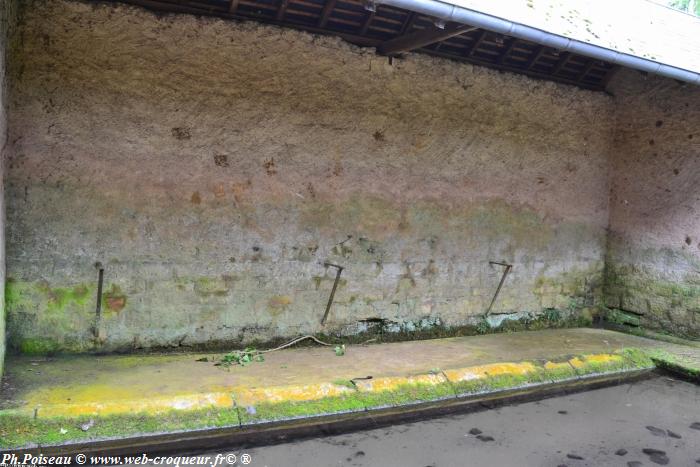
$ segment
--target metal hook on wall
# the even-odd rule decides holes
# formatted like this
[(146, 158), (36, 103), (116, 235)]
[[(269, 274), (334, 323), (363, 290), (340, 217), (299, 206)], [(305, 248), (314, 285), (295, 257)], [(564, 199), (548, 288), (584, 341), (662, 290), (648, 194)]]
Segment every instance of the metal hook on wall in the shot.
[(97, 295), (96, 299), (95, 320), (95, 324), (94, 333), (95, 337), (99, 337), (99, 330), (101, 323), (101, 316), (102, 296), (104, 276), (104, 268), (101, 262), (96, 262), (94, 266), (98, 271)]
[(496, 262), (490, 261), (489, 264), (492, 265), (497, 265), (505, 267), (505, 269), (502, 276), (497, 289), (489, 306), (484, 316), (488, 316), (490, 313), (492, 308), (495, 303), (504, 283), (507, 276), (511, 270), (514, 265), (506, 263), (500, 262)]
[(321, 325), (325, 325), (331, 308), (336, 291), (340, 278), (342, 272), (344, 268), (342, 266), (326, 262), (324, 264), (325, 267), (333, 267), (337, 269), (335, 280), (328, 300), (324, 315), (321, 321)]

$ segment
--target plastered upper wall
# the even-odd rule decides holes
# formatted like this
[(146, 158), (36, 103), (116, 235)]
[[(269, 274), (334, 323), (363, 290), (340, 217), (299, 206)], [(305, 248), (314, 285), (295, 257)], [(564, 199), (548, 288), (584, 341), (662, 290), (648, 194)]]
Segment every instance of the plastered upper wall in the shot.
[[(24, 13), (12, 71), (11, 155), (7, 177), (10, 340), (14, 347), (26, 351), (180, 345), (217, 341), (246, 341), (322, 331), (360, 332), (364, 319), (380, 318), (396, 322), (396, 328), (466, 324), (486, 310), (503, 271), (489, 260), (514, 263), (494, 312), (538, 312), (546, 308), (577, 309), (591, 305), (600, 293), (608, 212), (607, 152), (611, 139), (612, 102), (609, 97), (561, 85), (417, 55), (393, 62), (334, 39), (249, 23), (236, 23), (185, 16), (159, 16), (129, 7), (58, 1), (33, 2)], [(324, 260), (346, 266), (326, 329), (319, 325), (336, 271), (323, 267)], [(102, 320), (95, 323), (96, 261), (106, 268)]]
[(607, 305), (641, 315), (642, 324), (697, 337), (700, 331), (700, 88), (653, 76), (645, 76), (637, 72), (622, 70), (611, 83), (610, 90), (615, 96), (616, 132), (611, 160), (610, 242), (609, 246)]

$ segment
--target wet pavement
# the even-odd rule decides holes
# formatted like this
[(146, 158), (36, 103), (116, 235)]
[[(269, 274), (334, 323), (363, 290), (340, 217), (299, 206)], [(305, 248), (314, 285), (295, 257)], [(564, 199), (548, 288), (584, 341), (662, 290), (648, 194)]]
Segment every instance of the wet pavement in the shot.
[(689, 467), (700, 465), (700, 386), (662, 376), (644, 381), (473, 413), (445, 417), (348, 434), (232, 451), (240, 457), (245, 452), (252, 458), (251, 466), (283, 467), (304, 466), (329, 466), (476, 467), (611, 466), (634, 467), (663, 465)]

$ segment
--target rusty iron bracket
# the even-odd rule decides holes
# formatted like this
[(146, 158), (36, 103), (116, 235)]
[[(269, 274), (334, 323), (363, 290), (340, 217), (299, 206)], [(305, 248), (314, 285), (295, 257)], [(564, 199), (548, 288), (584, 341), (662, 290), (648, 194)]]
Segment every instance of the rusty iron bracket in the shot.
[(488, 316), (490, 313), (492, 308), (495, 303), (504, 283), (507, 276), (514, 265), (501, 262), (496, 262), (490, 261), (489, 264), (492, 265), (497, 265), (505, 267), (505, 269), (502, 276), (497, 289), (489, 306), (484, 316)]
[(325, 262), (324, 265), (326, 267), (333, 267), (337, 269), (335, 280), (328, 300), (324, 315), (321, 321), (321, 325), (325, 325), (326, 322), (329, 315), (330, 311), (342, 271), (343, 271), (344, 267), (331, 263)]
[(96, 300), (95, 319), (95, 323), (94, 334), (97, 339), (99, 336), (99, 330), (101, 323), (101, 312), (102, 298), (104, 275), (104, 269), (103, 265), (99, 261), (94, 265), (98, 272), (97, 295)]

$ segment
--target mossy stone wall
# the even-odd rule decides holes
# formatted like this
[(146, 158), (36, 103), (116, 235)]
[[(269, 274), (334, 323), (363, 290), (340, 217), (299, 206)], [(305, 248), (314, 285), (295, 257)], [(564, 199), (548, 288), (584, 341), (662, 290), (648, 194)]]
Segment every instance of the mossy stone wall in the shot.
[[(392, 61), (339, 40), (262, 25), (178, 15), (157, 15), (124, 4), (34, 0), (26, 4), (12, 58), (11, 152), (8, 164), (8, 309), (10, 346), (24, 352), (111, 350), (264, 341), (311, 333), (358, 334), (380, 320), (397, 332), (477, 324), (495, 293), (504, 268), (489, 261), (514, 264), (492, 313), (540, 314), (555, 309), (576, 314), (600, 304), (608, 212), (607, 152), (612, 140), (612, 99), (604, 94), (416, 54)], [(345, 267), (326, 326), (320, 323), (336, 273), (325, 261)], [(103, 266), (105, 281), (99, 320), (96, 314), (98, 262)]]

